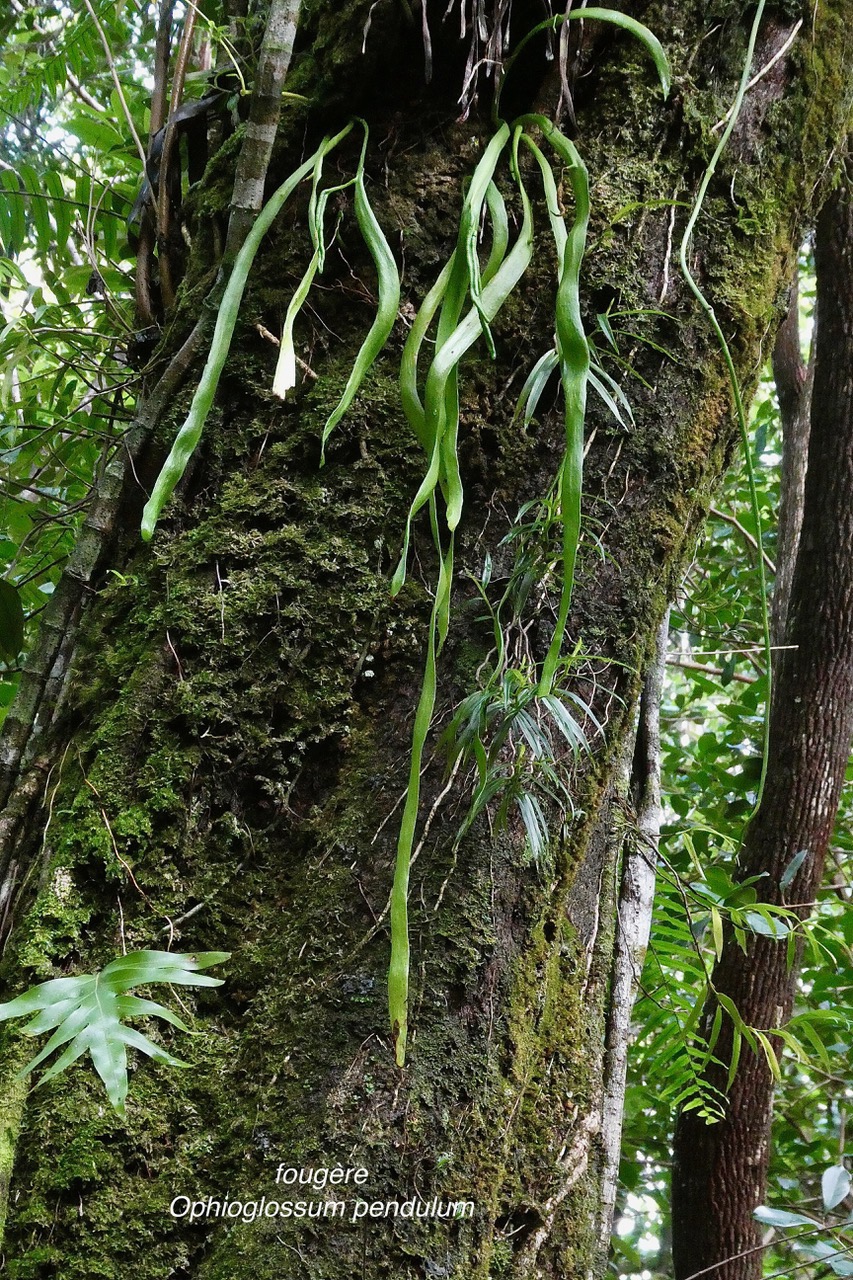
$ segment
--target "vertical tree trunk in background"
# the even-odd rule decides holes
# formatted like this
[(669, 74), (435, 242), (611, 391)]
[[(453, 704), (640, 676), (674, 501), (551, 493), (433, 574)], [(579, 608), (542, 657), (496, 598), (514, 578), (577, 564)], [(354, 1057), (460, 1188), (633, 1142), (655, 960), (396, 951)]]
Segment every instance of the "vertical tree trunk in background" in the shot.
[(607, 1249), (617, 1202), (625, 1094), (631, 1038), (631, 1016), (643, 970), (653, 915), (662, 816), (660, 708), (664, 690), (670, 614), (667, 609), (659, 629), (655, 657), (649, 665), (639, 702), (635, 745), (630, 770), (630, 791), (635, 821), (623, 847), (613, 950), (613, 965), (609, 991), (606, 1036), (605, 1081), (601, 1127), (602, 1179), (599, 1231), (602, 1248)]
[[(760, 810), (748, 828), (738, 864), (742, 877), (766, 875), (757, 887), (763, 901), (789, 904), (805, 919), (820, 885), (853, 735), (853, 207), (849, 168), (818, 219), (815, 249), (817, 288), (816, 354), (802, 526), (791, 590), (784, 650), (780, 655), (773, 702), (767, 783)], [(767, 1063), (744, 1048), (725, 1121), (710, 1127), (687, 1112), (678, 1121), (673, 1179), (674, 1259), (677, 1280), (711, 1267), (720, 1280), (755, 1280), (762, 1275), (762, 1254), (754, 1251), (762, 1232), (751, 1214), (766, 1192), (773, 1086)], [(746, 957), (729, 933), (712, 979), (718, 990), (732, 998), (746, 1024), (765, 1030), (782, 1024), (791, 1013), (797, 972), (786, 967), (786, 942), (752, 936)], [(800, 849), (808, 855), (785, 893), (779, 888), (783, 872)], [(725, 1062), (732, 1051), (729, 1021), (715, 1053)], [(725, 1071), (711, 1079), (719, 1088), (725, 1081)]]
[(774, 647), (783, 645), (790, 591), (802, 522), (809, 435), (814, 343), (808, 366), (803, 363), (800, 347), (799, 298), (798, 283), (795, 279), (787, 313), (778, 331), (772, 357), (772, 367), (780, 413), (783, 441), (775, 567), (771, 608), (771, 636)]
[[(636, 698), (658, 627), (733, 446), (728, 384), (712, 334), (675, 277), (670, 200), (689, 200), (708, 155), (697, 119), (710, 127), (728, 106), (746, 48), (749, 10), (733, 3), (709, 30), (694, 4), (652, 3), (642, 15), (671, 45), (678, 91), (664, 109), (644, 55), (622, 33), (596, 32), (577, 97), (578, 143), (592, 174), (593, 221), (582, 303), (588, 328), (599, 310), (653, 309), (633, 319), (650, 343), (622, 336), (636, 425), (627, 431), (593, 405), (588, 420), (583, 539), (570, 636), (584, 641), (577, 686), (606, 727), (572, 782), (577, 811), (537, 864), (528, 857), (517, 822), (496, 834), (482, 821), (453, 854), (466, 803), (459, 786), (437, 807), (445, 782), (438, 751), (428, 759), (421, 816), (433, 819), (412, 877), (412, 1036), (406, 1070), (396, 1071), (386, 1030), (387, 898), (435, 565), (429, 537), (419, 532), (411, 581), (395, 602), (387, 585), (422, 462), (399, 409), (395, 367), (412, 313), (454, 247), (461, 192), (489, 130), (481, 120), (453, 124), (465, 55), (435, 12), (432, 86), (422, 87), (422, 47), (397, 5), (308, 5), (288, 87), (313, 99), (284, 109), (269, 186), (282, 180), (323, 135), (358, 110), (372, 127), (368, 166), (372, 202), (405, 271), (403, 319), (319, 469), (318, 441), (369, 322), (374, 279), (369, 257), (347, 218), (298, 341), (316, 379), (284, 407), (268, 394), (276, 354), (261, 330), (276, 331), (309, 256), (305, 191), (287, 207), (259, 257), (198, 465), (150, 548), (136, 541), (141, 502), (189, 399), (185, 390), (126, 475), (117, 541), (92, 570), (63, 704), (39, 714), (45, 729), (4, 821), (19, 835), (13, 930), (2, 976), (9, 992), (47, 974), (96, 969), (122, 948), (232, 949), (227, 985), (191, 1002), (197, 1036), (172, 1045), (193, 1064), (184, 1074), (142, 1062), (133, 1073), (126, 1126), (109, 1112), (89, 1071), (80, 1066), (5, 1112), (6, 1159), (17, 1141), (6, 1250), (6, 1272), (17, 1280), (346, 1278), (602, 1277), (606, 1265), (598, 1241), (601, 1085), (618, 856), (626, 817), (616, 764), (630, 749)], [(837, 84), (850, 73), (844, 38), (849, 3), (822, 3), (808, 45), (777, 62), (749, 102), (713, 190), (693, 265), (720, 312), (744, 376), (753, 377), (797, 249), (806, 174), (819, 172), (838, 126)], [(497, 364), (475, 352), (462, 372), (463, 466), (467, 494), (454, 587), (454, 620), (440, 669), (439, 718), (471, 690), (491, 640), (471, 578), (490, 549), (499, 583), (512, 563), (502, 540), (520, 506), (548, 490), (561, 449), (559, 409), (526, 431), (512, 414), (516, 389), (553, 338), (553, 262), (541, 209), (535, 265), (495, 327)], [(367, 1199), (472, 1200), (471, 1220), (174, 1221), (168, 1214), (173, 1196), (284, 1200), (277, 1165), (367, 1167)], [(193, 261), (166, 347), (173, 350), (193, 322), (213, 273), (211, 228), (233, 189), (235, 146), (227, 143), (192, 198)], [(515, 83), (518, 112), (539, 101), (550, 68), (542, 56)], [(767, 18), (760, 58), (765, 62), (787, 39), (794, 21)], [(358, 146), (352, 139), (326, 166), (338, 182), (352, 174)], [(528, 634), (540, 659), (551, 633), (545, 610)], [(9, 1075), (22, 1050), (7, 1032), (4, 1068)]]

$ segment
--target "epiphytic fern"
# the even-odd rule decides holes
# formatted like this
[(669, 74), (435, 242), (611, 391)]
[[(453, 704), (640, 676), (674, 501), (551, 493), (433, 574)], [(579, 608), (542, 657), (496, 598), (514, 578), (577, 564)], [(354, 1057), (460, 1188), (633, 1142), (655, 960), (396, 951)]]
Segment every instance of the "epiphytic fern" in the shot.
[(142, 950), (119, 957), (98, 973), (51, 980), (33, 987), (11, 1001), (0, 1005), (0, 1021), (35, 1014), (22, 1030), (31, 1037), (53, 1030), (46, 1045), (19, 1073), (24, 1077), (62, 1046), (66, 1048), (38, 1080), (40, 1085), (59, 1074), (88, 1051), (115, 1110), (122, 1116), (128, 1088), (126, 1049), (130, 1046), (167, 1065), (184, 1067), (188, 1065), (126, 1024), (126, 1020), (135, 1017), (157, 1017), (186, 1032), (190, 1029), (175, 1013), (156, 1002), (129, 994), (132, 987), (157, 983), (190, 986), (218, 986), (223, 981), (198, 972), (228, 959), (230, 953), (218, 952), (187, 954)]

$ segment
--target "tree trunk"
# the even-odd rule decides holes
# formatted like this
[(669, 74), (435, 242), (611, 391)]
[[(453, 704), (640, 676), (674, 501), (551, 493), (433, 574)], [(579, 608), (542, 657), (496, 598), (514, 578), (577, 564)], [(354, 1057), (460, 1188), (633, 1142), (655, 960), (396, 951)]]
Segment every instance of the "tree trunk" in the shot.
[[(823, 878), (826, 853), (834, 825), (853, 733), (853, 326), (853, 202), (848, 171), (818, 220), (815, 248), (817, 282), (816, 355), (801, 534), (792, 582), (784, 649), (780, 656), (772, 709), (767, 781), (759, 812), (749, 825), (738, 861), (741, 877), (766, 876), (759, 884), (761, 901), (790, 905), (803, 920), (809, 915)], [(752, 1216), (766, 1193), (773, 1083), (766, 1061), (746, 1050), (732, 1087), (726, 1120), (710, 1128), (684, 1112), (677, 1123), (673, 1184), (675, 1274), (681, 1280), (709, 1267), (720, 1280), (751, 1280), (762, 1276), (761, 1229)], [(746, 957), (729, 933), (713, 975), (715, 989), (732, 999), (745, 1023), (766, 1031), (784, 1024), (792, 1012), (798, 965), (788, 966), (786, 941), (752, 937)], [(779, 886), (784, 872), (801, 849), (807, 854), (787, 890)], [(729, 1020), (715, 1053), (725, 1063), (732, 1052)], [(724, 1069), (711, 1076), (718, 1088), (726, 1077)]]
[[(387, 588), (422, 461), (399, 408), (395, 366), (411, 315), (454, 246), (462, 188), (488, 132), (482, 122), (452, 123), (464, 62), (453, 30), (431, 12), (434, 80), (423, 87), (421, 35), (405, 27), (401, 8), (360, 3), (310, 7), (288, 85), (313, 101), (285, 108), (268, 188), (288, 174), (317, 139), (357, 110), (370, 121), (370, 196), (404, 272), (405, 304), (390, 346), (319, 463), (318, 440), (369, 323), (374, 271), (348, 218), (299, 337), (310, 370), (297, 399), (283, 406), (268, 394), (276, 353), (262, 330), (276, 331), (309, 256), (305, 192), (286, 209), (259, 256), (200, 458), (150, 547), (136, 540), (141, 504), (189, 399), (182, 390), (151, 432), (138, 432), (116, 507), (115, 537), (101, 542), (60, 592), (52, 629), (66, 646), (50, 663), (62, 700), (46, 703), (37, 669), (8, 732), (7, 771), (17, 779), (1, 831), (19, 841), (5, 881), (15, 923), (3, 972), (9, 993), (51, 974), (93, 970), (126, 948), (232, 949), (226, 986), (190, 1001), (195, 1035), (168, 1042), (192, 1067), (182, 1074), (141, 1061), (133, 1073), (126, 1125), (112, 1114), (85, 1066), (6, 1106), (6, 1171), (17, 1140), (6, 1249), (10, 1277), (256, 1278), (597, 1277), (604, 1274), (598, 1219), (603, 1058), (620, 847), (631, 816), (620, 763), (630, 756), (635, 703), (656, 634), (734, 443), (727, 379), (713, 336), (677, 278), (676, 247), (684, 211), (709, 155), (704, 133), (727, 109), (748, 38), (745, 8), (730, 4), (708, 29), (693, 4), (651, 4), (643, 20), (670, 42), (678, 90), (665, 109), (644, 56), (621, 32), (587, 32), (576, 99), (579, 145), (591, 172), (594, 216), (581, 300), (588, 330), (599, 312), (651, 311), (619, 322), (635, 425), (625, 430), (594, 405), (588, 417), (583, 532), (570, 634), (583, 643), (575, 687), (605, 727), (571, 781), (576, 804), (535, 863), (513, 816), (504, 832), (481, 820), (454, 850), (467, 802), (460, 775), (447, 795), (436, 732), (423, 781), (419, 856), (412, 875), (412, 990), (409, 1062), (397, 1071), (386, 1027), (387, 903), (435, 566), (429, 533), (419, 529), (411, 580), (395, 601)], [(821, 4), (807, 52), (780, 59), (750, 99), (711, 194), (693, 268), (712, 296), (745, 377), (753, 378), (795, 257), (806, 176), (820, 172), (837, 126), (847, 3)], [(475, 349), (462, 375), (464, 518), (460, 525), (451, 632), (441, 660), (438, 721), (472, 689), (492, 636), (472, 580), (491, 551), (494, 582), (507, 577), (513, 548), (502, 543), (520, 506), (548, 490), (561, 452), (559, 410), (526, 431), (512, 413), (516, 391), (553, 338), (553, 270), (542, 203), (534, 265), (495, 327), (497, 362)], [(366, 1167), (365, 1187), (344, 1189), (345, 1219), (171, 1217), (174, 1197), (323, 1201), (324, 1193), (286, 1194), (277, 1168)], [(193, 258), (165, 349), (173, 351), (196, 317), (212, 273), (213, 230), (233, 186), (235, 145), (227, 144), (192, 197)], [(472, 1202), (473, 1217), (352, 1216), (354, 1200), (407, 1202)], [(512, 110), (525, 110), (550, 94), (549, 65), (538, 51), (517, 75)], [(550, 639), (552, 583), (543, 571), (544, 602), (526, 637), (540, 660)], [(783, 45), (794, 22), (766, 20), (761, 63)], [(328, 174), (349, 177), (358, 151), (354, 141), (328, 161)], [(9, 1033), (4, 1068), (12, 1075), (23, 1049)], [(544, 567), (558, 554), (549, 545), (535, 549)]]
[(787, 312), (777, 334), (772, 357), (772, 367), (780, 413), (783, 441), (777, 535), (771, 618), (771, 636), (774, 647), (783, 645), (791, 585), (802, 523), (809, 436), (811, 391), (814, 365), (814, 342), (807, 367), (803, 362), (800, 349), (799, 296), (798, 282), (795, 277)]

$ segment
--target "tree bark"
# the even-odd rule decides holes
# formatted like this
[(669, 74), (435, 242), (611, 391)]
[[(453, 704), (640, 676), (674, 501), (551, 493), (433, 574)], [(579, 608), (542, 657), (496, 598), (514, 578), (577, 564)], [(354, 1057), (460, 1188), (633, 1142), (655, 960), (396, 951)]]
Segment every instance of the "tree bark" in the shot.
[[(818, 220), (816, 238), (817, 306), (816, 355), (802, 527), (791, 589), (785, 647), (780, 656), (772, 709), (767, 782), (759, 812), (749, 825), (738, 861), (742, 877), (765, 876), (758, 886), (762, 901), (789, 905), (805, 920), (820, 887), (853, 734), (853, 328), (853, 209), (849, 167)], [(708, 1127), (688, 1112), (679, 1116), (673, 1178), (674, 1260), (678, 1280), (709, 1269), (722, 1280), (751, 1280), (762, 1276), (761, 1231), (751, 1213), (764, 1200), (768, 1168), (773, 1087), (767, 1063), (744, 1048), (724, 1122)], [(729, 933), (713, 977), (715, 988), (732, 999), (746, 1024), (766, 1030), (782, 1025), (791, 1014), (798, 966), (788, 967), (786, 942), (753, 936), (746, 957)], [(808, 853), (787, 891), (779, 887), (784, 870), (801, 849)], [(715, 1054), (725, 1063), (731, 1052), (731, 1027), (728, 1020)], [(725, 1083), (725, 1069), (710, 1075), (718, 1089)]]
[[(740, 75), (749, 15), (736, 4), (709, 30), (693, 4), (651, 4), (643, 19), (671, 43), (679, 92), (664, 110), (644, 56), (620, 34), (599, 34), (575, 99), (580, 144), (592, 174), (594, 218), (582, 301), (588, 330), (607, 307), (632, 314), (620, 339), (636, 424), (627, 431), (594, 405), (588, 415), (583, 538), (570, 635), (585, 645), (575, 685), (605, 727), (571, 781), (576, 805), (538, 863), (530, 862), (518, 822), (496, 833), (483, 821), (454, 849), (467, 800), (459, 784), (448, 795), (436, 741), (424, 775), (420, 854), (412, 875), (412, 1031), (406, 1071), (396, 1071), (386, 1029), (387, 897), (435, 564), (429, 536), (418, 532), (415, 572), (396, 602), (387, 587), (421, 462), (399, 408), (395, 375), (405, 322), (319, 464), (319, 437), (369, 323), (373, 268), (347, 220), (300, 338), (315, 379), (283, 407), (268, 394), (276, 353), (261, 332), (276, 329), (310, 254), (304, 193), (282, 216), (259, 258), (199, 462), (150, 548), (136, 542), (144, 492), (186, 407), (186, 393), (139, 450), (121, 500), (117, 539), (89, 575), (63, 705), (41, 712), (40, 759), (20, 776), (21, 715), (12, 719), (18, 878), (3, 980), (10, 993), (48, 974), (95, 970), (124, 946), (233, 950), (226, 987), (189, 1001), (197, 1036), (168, 1043), (192, 1064), (184, 1074), (138, 1063), (125, 1125), (112, 1114), (84, 1066), (54, 1080), (4, 1117), (8, 1153), (17, 1145), (6, 1250), (9, 1276), (38, 1278), (283, 1277), (601, 1277), (606, 1265), (599, 1242), (603, 1050), (613, 946), (618, 857), (629, 812), (617, 764), (630, 750), (635, 704), (655, 637), (735, 438), (726, 377), (714, 338), (675, 277), (670, 199), (688, 200), (708, 155), (697, 121), (718, 120)], [(370, 197), (405, 270), (407, 320), (453, 249), (461, 194), (488, 131), (482, 120), (452, 124), (463, 59), (450, 28), (433, 23), (433, 83), (422, 86), (422, 47), (395, 7), (359, 3), (308, 5), (289, 84), (313, 103), (284, 107), (269, 185), (281, 181), (325, 131), (358, 110), (371, 124)], [(753, 96), (714, 188), (694, 267), (731, 333), (741, 371), (754, 370), (795, 256), (806, 172), (818, 172), (838, 126), (837, 77), (847, 75), (843, 3), (821, 4), (808, 57), (780, 59)], [(535, 264), (495, 328), (498, 362), (474, 352), (462, 376), (464, 515), (459, 537), (453, 623), (440, 670), (439, 723), (470, 690), (492, 639), (471, 579), (490, 549), (499, 583), (512, 565), (505, 537), (520, 506), (548, 490), (560, 454), (562, 421), (552, 409), (528, 432), (513, 415), (514, 392), (553, 339), (553, 267), (541, 208)], [(174, 1197), (284, 1200), (277, 1167), (365, 1166), (367, 1201), (472, 1201), (473, 1218), (230, 1219), (170, 1217)], [(193, 198), (193, 257), (169, 341), (173, 350), (189, 327), (211, 269), (212, 225), (230, 201), (235, 149), (226, 145)], [(521, 111), (542, 97), (549, 68), (543, 56), (514, 87)], [(541, 660), (550, 636), (548, 577), (526, 638)], [(768, 19), (764, 54), (781, 46), (793, 25)], [(356, 143), (328, 163), (337, 181), (353, 172)], [(10, 1032), (3, 1067), (11, 1074), (22, 1050)]]
[(774, 646), (782, 646), (784, 640), (790, 592), (802, 523), (810, 421), (810, 404), (814, 363), (812, 354), (807, 365), (803, 363), (800, 347), (799, 304), (798, 282), (795, 278), (787, 312), (778, 332), (773, 350), (772, 365), (781, 419), (783, 443), (777, 537), (771, 618), (771, 635)]
[(631, 768), (630, 789), (635, 821), (623, 848), (614, 943), (612, 976), (608, 997), (604, 1093), (602, 1111), (601, 1145), (603, 1157), (599, 1236), (603, 1252), (608, 1249), (617, 1198), (625, 1091), (631, 1035), (630, 1023), (648, 945), (653, 915), (662, 812), (661, 803), (661, 758), (660, 707), (664, 686), (669, 628), (669, 610), (659, 627), (655, 656), (647, 673), (639, 703), (637, 731)]

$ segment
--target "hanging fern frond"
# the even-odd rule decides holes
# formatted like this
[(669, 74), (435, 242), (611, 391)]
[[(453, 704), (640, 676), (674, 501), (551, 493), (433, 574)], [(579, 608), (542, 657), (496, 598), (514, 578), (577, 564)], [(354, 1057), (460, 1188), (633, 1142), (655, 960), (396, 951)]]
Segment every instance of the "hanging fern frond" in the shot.
[[(563, 655), (580, 533), (585, 405), (592, 356), (582, 323), (579, 286), (590, 212), (588, 174), (575, 145), (545, 115), (524, 115), (511, 124), (499, 119), (499, 91), (495, 100), (495, 127), (463, 196), (456, 247), (415, 317), (401, 360), (400, 389), (403, 410), (427, 457), (425, 470), (406, 517), (401, 556), (390, 588), (396, 595), (405, 583), (413, 524), (423, 508), (427, 508), (439, 566), (428, 630), (424, 671), (413, 727), (407, 790), (399, 834), (391, 903), (391, 954), (388, 985), (389, 1011), (397, 1065), (405, 1063), (409, 968), (408, 907), (409, 874), (418, 821), (422, 760), (436, 704), (438, 658), (448, 630), (453, 576), (454, 537), (462, 516), (464, 496), (459, 454), (461, 361), (482, 337), (492, 359), (497, 355), (491, 327), (526, 272), (534, 255), (533, 210), (519, 161), (519, 146), (528, 148), (540, 169), (557, 260), (555, 347), (536, 367), (523, 392), (525, 421), (530, 421), (552, 369), (559, 367), (564, 400), (565, 449), (551, 495), (545, 500), (563, 533), (557, 618), (544, 661), (525, 670), (499, 660), (485, 691), (490, 740), (488, 747), (478, 734), (471, 746), (481, 779), (469, 822), (496, 795), (516, 803), (534, 853), (544, 851), (549, 832), (537, 791), (570, 812), (573, 804), (555, 762), (558, 754), (574, 756), (586, 747), (582, 720), (592, 715), (581, 701), (582, 721), (576, 721), (569, 708), (576, 696), (557, 685), (568, 659)], [(227, 357), (250, 267), (262, 238), (285, 201), (310, 174), (313, 179), (308, 221), (314, 253), (288, 307), (274, 391), (284, 396), (295, 383), (294, 322), (322, 265), (326, 248), (323, 215), (331, 192), (355, 185), (355, 217), (377, 271), (379, 300), (376, 319), (359, 351), (344, 393), (324, 426), (321, 448), (349, 407), (365, 375), (387, 341), (399, 309), (400, 283), (396, 263), (367, 198), (364, 182), (367, 124), (356, 176), (341, 186), (319, 190), (324, 160), (354, 127), (354, 120), (339, 133), (325, 138), (313, 155), (288, 178), (263, 209), (238, 256), (223, 297), (208, 361), (191, 407), (143, 513), (142, 536), (148, 539), (198, 443)], [(614, 10), (587, 9), (583, 15), (619, 25), (640, 40), (655, 62), (665, 94), (669, 86), (669, 66), (659, 42), (645, 26)], [(506, 207), (494, 177), (507, 151), (511, 180), (521, 206), (521, 223), (511, 247)], [(624, 425), (619, 400), (631, 412), (619, 388), (596, 366), (592, 386)], [(560, 206), (557, 173), (533, 135), (542, 136), (573, 193), (573, 217), (568, 227)], [(418, 355), (435, 320), (433, 359), (419, 387)], [(484, 267), (480, 264), (481, 225), (491, 228), (491, 249)], [(538, 26), (521, 41), (506, 70), (533, 33), (564, 20), (558, 17)], [(502, 749), (515, 734), (511, 753)]]
[(698, 1024), (709, 988), (707, 970), (700, 943), (695, 936), (692, 918), (686, 913), (679, 885), (670, 873), (662, 870), (653, 926), (635, 1018), (643, 1030), (632, 1051), (637, 1078), (654, 1081), (658, 1101), (665, 1105), (699, 1111), (709, 1123), (722, 1119), (725, 1113), (725, 1097), (702, 1077), (715, 1045), (705, 1042), (699, 1033)]

